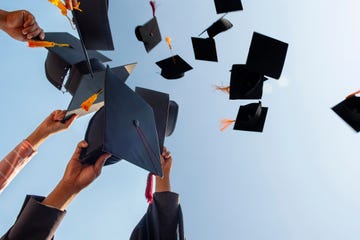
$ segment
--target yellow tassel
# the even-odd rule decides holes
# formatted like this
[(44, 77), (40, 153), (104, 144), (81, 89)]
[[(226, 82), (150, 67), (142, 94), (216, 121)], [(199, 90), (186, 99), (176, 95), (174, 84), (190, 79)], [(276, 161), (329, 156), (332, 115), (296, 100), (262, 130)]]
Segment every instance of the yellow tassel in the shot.
[(171, 42), (172, 40), (168, 35), (165, 39), (167, 43), (170, 50), (172, 50), (172, 43)]
[(100, 90), (91, 96), (81, 104), (81, 108), (86, 111), (90, 111), (89, 110), (98, 97), (103, 91), (101, 88)]
[(222, 119), (220, 124), (221, 124), (220, 132), (221, 131), (223, 131), (227, 129), (230, 125), (236, 121), (237, 120), (226, 119)]
[(35, 47), (56, 47), (54, 46), (63, 47), (70, 47), (70, 44), (57, 43), (48, 41), (41, 41), (29, 40), (28, 43), (28, 47), (34, 48)]
[(230, 93), (230, 86), (225, 87), (227, 86), (221, 86), (213, 85), (215, 89), (216, 90), (221, 91), (228, 94)]

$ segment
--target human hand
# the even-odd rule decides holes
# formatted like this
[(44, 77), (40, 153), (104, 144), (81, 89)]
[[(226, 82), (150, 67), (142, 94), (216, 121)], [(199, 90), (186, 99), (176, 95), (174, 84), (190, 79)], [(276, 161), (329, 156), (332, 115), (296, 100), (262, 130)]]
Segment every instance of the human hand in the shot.
[(29, 12), (25, 10), (16, 10), (18, 11), (7, 12), (3, 11), (0, 13), (4, 14), (4, 21), (2, 29), (9, 35), (13, 38), (20, 41), (25, 41), (33, 38), (39, 36), (40, 39), (43, 40), (45, 36), (43, 29), (40, 28), (37, 23), (34, 16)]
[(76, 0), (65, 0), (65, 4), (67, 9), (69, 10), (73, 10), (74, 9), (72, 8), (78, 4), (78, 1)]
[(66, 188), (68, 193), (76, 194), (86, 187), (96, 179), (101, 173), (102, 168), (105, 162), (112, 154), (106, 153), (101, 155), (93, 165), (85, 164), (80, 163), (80, 152), (89, 145), (86, 141), (82, 141), (78, 144), (74, 153), (67, 166), (63, 177), (61, 181), (61, 185)]
[(166, 147), (163, 147), (163, 150), (161, 156), (161, 164), (163, 172), (163, 178), (156, 176), (156, 186), (155, 191), (158, 192), (171, 191), (170, 178), (170, 174), (172, 166), (172, 157), (170, 151), (168, 151)]
[(42, 142), (49, 136), (55, 133), (63, 131), (69, 128), (74, 121), (77, 117), (77, 115), (74, 115), (64, 123), (61, 122), (63, 119), (66, 113), (66, 111), (62, 110), (56, 110), (49, 115), (35, 130), (27, 139), (28, 142), (32, 145), (34, 149), (37, 149)]

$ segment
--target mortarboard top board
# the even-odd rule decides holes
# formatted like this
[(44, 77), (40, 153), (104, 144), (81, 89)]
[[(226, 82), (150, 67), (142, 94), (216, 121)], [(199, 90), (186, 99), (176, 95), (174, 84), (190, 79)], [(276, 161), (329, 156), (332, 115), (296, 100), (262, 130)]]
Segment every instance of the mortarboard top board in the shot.
[(218, 14), (223, 13), (231, 12), (234, 11), (238, 11), (243, 10), (243, 6), (242, 5), (241, 0), (215, 0), (215, 4), (216, 10)]
[(234, 64), (231, 71), (230, 90), (229, 99), (261, 99), (263, 90), (263, 83), (266, 79), (264, 76), (258, 73), (249, 71), (246, 65), (240, 64)]
[(349, 125), (357, 132), (359, 132), (360, 130), (360, 98), (355, 96), (354, 96), (347, 98), (332, 108), (333, 111)]
[(216, 48), (215, 41), (213, 38), (208, 38), (204, 39), (202, 38), (198, 38), (192, 37), (192, 42), (195, 58), (195, 59), (199, 60), (212, 61), (216, 62), (218, 61)]
[(137, 26), (135, 29), (135, 34), (138, 40), (143, 42), (144, 45), (147, 52), (149, 52), (162, 40), (160, 31), (156, 17), (153, 17), (153, 18), (143, 25), (141, 26)]
[(106, 152), (112, 154), (105, 164), (107, 165), (118, 161), (124, 159), (156, 175), (163, 176), (160, 160), (160, 154), (154, 114), (152, 108), (137, 94), (124, 83), (117, 78), (111, 70), (107, 67), (105, 77), (105, 91), (104, 89), (105, 105), (93, 117), (89, 123), (85, 138), (88, 143), (88, 148), (83, 150), (81, 157), (82, 163), (93, 163), (101, 154)]
[(157, 62), (156, 63), (162, 70), (160, 75), (167, 79), (177, 79), (183, 77), (185, 72), (190, 71), (188, 70), (194, 69), (189, 64), (178, 55), (174, 55), (174, 56), (167, 58)]
[[(69, 105), (64, 119), (68, 119), (74, 114), (81, 116), (97, 111), (104, 105), (104, 93), (99, 94), (97, 98), (88, 111), (82, 110), (81, 104), (89, 98), (100, 90), (104, 90), (105, 82), (105, 75), (106, 69), (103, 65), (95, 64), (97, 61), (91, 61), (94, 71), (94, 78), (91, 78), (91, 76), (88, 72), (84, 72), (84, 70), (87, 70), (86, 66), (82, 65), (82, 69), (77, 67), (73, 67), (67, 84), (67, 89), (71, 89), (73, 97)], [(118, 81), (124, 83), (135, 67), (137, 63), (134, 63), (114, 68), (109, 70), (116, 76)]]
[(240, 106), (234, 127), (234, 130), (252, 131), (257, 132), (262, 132), (263, 130), (264, 125), (268, 109), (267, 107), (262, 107), (262, 106), (261, 102), (257, 103), (253, 103), (241, 106)]
[(73, 11), (73, 15), (75, 24), (77, 28), (79, 35), (82, 40), (84, 44), (86, 49), (91, 50), (114, 50), (114, 47), (111, 32), (108, 16), (108, 0), (81, 0), (81, 4), (80, 7), (83, 11)]
[[(60, 43), (68, 43), (72, 47), (58, 47), (46, 48), (49, 52), (45, 61), (45, 71), (47, 78), (54, 86), (60, 90), (63, 84), (66, 75), (71, 66), (81, 62), (85, 62), (86, 58), (82, 49), (81, 42), (75, 37), (68, 33), (64, 32), (50, 32), (45, 34), (46, 35), (45, 40)], [(88, 52), (88, 54), (91, 59), (97, 59), (102, 62), (106, 62), (111, 60), (102, 54), (96, 51), (91, 51)]]
[(279, 79), (283, 68), (288, 48), (288, 44), (280, 41), (258, 33), (254, 32), (251, 43), (248, 55), (246, 64), (250, 70), (251, 70), (276, 79)]
[(159, 142), (160, 151), (162, 152), (162, 149), (164, 145), (164, 142), (166, 133), (169, 107), (169, 103), (170, 99), (169, 94), (164, 93), (152, 90), (139, 87), (135, 87), (135, 92), (139, 95), (152, 107), (154, 114)]
[(215, 22), (209, 27), (200, 34), (200, 35), (207, 31), (209, 38), (213, 38), (220, 33), (228, 30), (229, 29), (233, 27), (233, 24), (228, 20), (223, 17), (222, 17)]

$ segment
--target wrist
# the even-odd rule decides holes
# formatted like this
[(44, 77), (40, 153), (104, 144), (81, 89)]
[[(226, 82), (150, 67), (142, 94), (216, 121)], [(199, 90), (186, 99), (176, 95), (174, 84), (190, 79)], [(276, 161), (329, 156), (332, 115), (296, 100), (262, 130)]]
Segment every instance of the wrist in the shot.
[(42, 203), (45, 205), (59, 209), (59, 210), (64, 211), (73, 199), (77, 196), (78, 192), (74, 191), (72, 187), (67, 184), (66, 184), (61, 180), (51, 193), (44, 199)]
[(171, 191), (170, 177), (169, 179), (169, 177), (165, 177), (161, 178), (157, 176), (156, 179), (156, 183), (155, 192), (160, 192)]
[(34, 132), (29, 135), (26, 139), (33, 147), (34, 149), (38, 149), (38, 147), (51, 135), (42, 131), (37, 128)]

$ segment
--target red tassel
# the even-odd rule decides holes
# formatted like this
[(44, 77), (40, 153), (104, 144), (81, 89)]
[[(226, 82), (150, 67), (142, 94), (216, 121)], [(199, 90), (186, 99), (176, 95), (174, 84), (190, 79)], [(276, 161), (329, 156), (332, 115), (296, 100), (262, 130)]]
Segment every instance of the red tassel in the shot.
[(151, 204), (153, 200), (153, 174), (151, 173), (149, 173), (147, 179), (147, 183), (145, 192), (145, 196), (147, 200), (148, 203)]
[(150, 3), (152, 10), (153, 15), (155, 18), (156, 5), (155, 1), (150, 1)]

